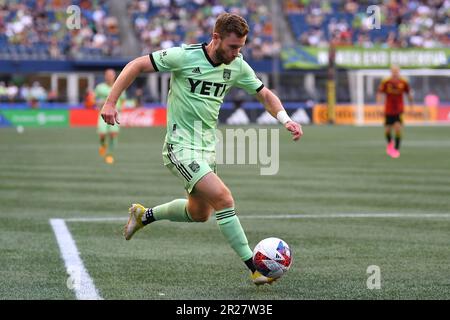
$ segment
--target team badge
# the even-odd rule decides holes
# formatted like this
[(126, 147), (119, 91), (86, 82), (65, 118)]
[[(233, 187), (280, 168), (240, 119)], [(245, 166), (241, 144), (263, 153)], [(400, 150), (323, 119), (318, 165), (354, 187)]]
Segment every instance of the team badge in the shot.
[(230, 80), (231, 76), (231, 70), (229, 69), (224, 69), (223, 74), (223, 79), (226, 80)]
[(200, 167), (198, 163), (195, 160), (189, 164), (189, 168), (195, 173), (199, 171)]

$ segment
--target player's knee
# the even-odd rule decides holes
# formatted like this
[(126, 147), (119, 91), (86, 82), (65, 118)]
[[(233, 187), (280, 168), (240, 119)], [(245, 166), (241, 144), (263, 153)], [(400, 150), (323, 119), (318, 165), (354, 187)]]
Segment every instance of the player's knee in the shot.
[(221, 194), (219, 198), (216, 201), (215, 206), (215, 210), (217, 211), (222, 210), (228, 208), (233, 208), (234, 206), (234, 200), (231, 193), (228, 189), (225, 189)]
[(213, 213), (213, 209), (211, 208), (199, 208), (193, 212), (189, 212), (192, 220), (195, 222), (206, 222), (212, 214)]
[(205, 214), (201, 215), (198, 215), (194, 217), (191, 218), (195, 221), (193, 222), (204, 222), (208, 221), (210, 214)]

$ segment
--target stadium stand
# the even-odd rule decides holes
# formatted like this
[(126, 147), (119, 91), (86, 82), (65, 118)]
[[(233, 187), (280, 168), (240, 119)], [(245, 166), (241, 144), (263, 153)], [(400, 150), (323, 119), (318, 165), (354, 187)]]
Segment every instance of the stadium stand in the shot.
[[(4, 2), (0, 7), (0, 59), (50, 59), (54, 60), (67, 58), (80, 59), (99, 59), (106, 56), (120, 56), (120, 50), (118, 34), (117, 19), (109, 14), (108, 1), (88, 1), (82, 0), (68, 1), (64, 0), (42, 1), (37, 0), (19, 1), (14, 0)], [(70, 29), (66, 27), (67, 9), (71, 5), (79, 6), (81, 15), (80, 24), (80, 29)]]
[[(284, 46), (297, 44), (315, 47), (327, 47), (331, 39), (342, 45), (369, 48), (375, 47), (384, 48), (448, 48), (450, 44), (449, 32), (450, 0), (400, 0), (383, 2), (368, 0), (356, 1), (330, 0), (326, 1), (310, 0), (292, 0), (274, 1), (286, 19), (272, 19), (271, 0), (147, 0), (126, 0), (126, 10), (112, 10), (115, 0), (24, 0), (0, 1), (0, 60), (4, 61), (0, 75), (0, 101), (24, 101), (29, 99), (24, 95), (37, 79), (28, 78), (24, 81), (14, 81), (12, 74), (72, 72), (99, 72), (109, 66), (120, 70), (129, 59), (123, 52), (123, 34), (136, 39), (137, 54), (145, 54), (160, 49), (187, 43), (196, 43), (208, 41), (216, 17), (224, 10), (245, 16), (250, 25), (250, 35), (242, 53), (256, 71), (271, 74), (275, 69), (283, 72), (278, 88), (280, 97), (290, 101), (308, 101), (323, 102), (326, 98), (325, 84), (326, 71), (322, 69), (307, 71), (299, 69), (294, 73), (284, 68), (280, 61), (280, 52)], [(381, 10), (381, 29), (368, 29), (367, 7), (376, 4)], [(72, 5), (79, 6), (81, 13), (80, 28), (71, 30), (66, 25), (68, 15), (67, 8)], [(350, 101), (347, 76), (339, 74), (337, 97), (339, 101)], [(54, 100), (61, 101), (67, 97), (67, 92), (51, 92), (50, 81), (40, 82), (47, 92), (39, 100)], [(314, 90), (305, 90), (306, 72), (315, 73)], [(274, 29), (280, 31), (280, 20), (286, 24), (286, 37), (275, 37)], [(139, 85), (139, 89), (144, 88), (144, 97), (153, 100), (144, 79)], [(124, 19), (128, 21), (128, 31), (120, 22)], [(228, 99), (232, 101), (237, 93), (233, 92)], [(79, 97), (85, 93), (80, 91)]]
[(221, 13), (225, 11), (238, 14), (244, 16), (250, 24), (249, 44), (244, 50), (245, 55), (257, 60), (274, 57), (278, 53), (280, 45), (274, 44), (272, 23), (269, 17), (269, 9), (265, 4), (254, 0), (244, 2), (236, 0), (219, 1), (215, 0), (202, 0), (188, 1), (184, 0), (170, 1), (154, 0), (150, 1), (134, 0), (129, 3), (128, 13), (133, 23), (136, 35), (143, 44), (142, 54), (165, 48), (179, 45), (183, 43), (201, 43), (209, 41), (215, 19)]
[[(327, 46), (331, 38), (337, 38), (341, 44), (369, 47), (375, 46), (400, 47), (444, 47), (450, 45), (449, 30), (449, 21), (450, 2), (443, 0), (417, 1), (389, 1), (379, 4), (375, 1), (351, 1), (283, 0), (283, 9), (296, 40), (302, 45)], [(61, 0), (31, 0), (23, 1), (14, 0), (4, 2), (0, 6), (0, 59), (96, 59), (121, 56), (120, 41), (117, 18), (110, 13), (108, 1), (102, 0), (93, 1), (77, 0), (73, 1)], [(144, 54), (155, 50), (185, 43), (207, 42), (216, 16), (224, 11), (237, 13), (246, 17), (250, 24), (251, 31), (248, 45), (243, 52), (247, 57), (257, 60), (277, 56), (282, 45), (274, 40), (272, 19), (266, 1), (212, 0), (129, 0), (128, 5), (128, 12), (124, 14), (129, 16), (136, 35), (142, 45), (140, 51)], [(67, 15), (66, 10), (69, 5), (79, 6), (81, 10), (81, 28), (70, 30), (65, 26)], [(369, 30), (368, 25), (367, 7), (376, 3), (381, 9), (381, 28)]]
[[(446, 47), (450, 45), (449, 28), (449, 20), (450, 2), (445, 0), (425, 1), (386, 1), (381, 4), (377, 1), (348, 1), (284, 0), (283, 4), (284, 10), (296, 39), (303, 45), (326, 46), (332, 38), (338, 39), (340, 45), (356, 45), (366, 47), (380, 46), (387, 47), (420, 47), (425, 48)], [(380, 28), (370, 29), (369, 25), (370, 21), (366, 10), (371, 5), (377, 5), (380, 9), (381, 23)]]

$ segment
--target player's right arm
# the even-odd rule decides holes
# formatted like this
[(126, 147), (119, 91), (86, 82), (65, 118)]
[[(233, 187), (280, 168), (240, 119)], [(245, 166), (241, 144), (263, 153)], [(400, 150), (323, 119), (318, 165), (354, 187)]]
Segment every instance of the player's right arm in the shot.
[(107, 98), (105, 102), (101, 111), (101, 115), (104, 121), (110, 125), (119, 124), (118, 113), (116, 109), (116, 104), (119, 98), (123, 91), (127, 89), (140, 73), (147, 72), (155, 72), (153, 65), (148, 55), (146, 55), (137, 58), (129, 62), (121, 72), (118, 77), (114, 83), (110, 93)]
[(115, 106), (120, 95), (136, 78), (140, 73), (147, 72), (153, 72), (162, 71), (160, 72), (177, 71), (184, 63), (184, 50), (180, 47), (172, 47), (174, 48), (165, 49), (153, 52), (149, 55), (138, 57), (127, 64), (118, 77), (113, 85), (112, 89), (102, 109), (101, 115), (106, 123), (113, 125), (118, 122), (118, 113)]
[(388, 80), (384, 79), (383, 79), (377, 91), (376, 96), (376, 103), (380, 105), (382, 105), (384, 103), (383, 98), (384, 98), (386, 82)]

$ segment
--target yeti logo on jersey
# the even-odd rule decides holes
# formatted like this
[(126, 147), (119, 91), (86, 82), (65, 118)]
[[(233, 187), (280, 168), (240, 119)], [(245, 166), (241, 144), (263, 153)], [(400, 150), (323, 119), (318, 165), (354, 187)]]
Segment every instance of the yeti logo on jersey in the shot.
[(187, 78), (189, 82), (191, 89), (189, 90), (193, 93), (198, 93), (202, 95), (212, 95), (216, 97), (220, 97), (224, 95), (227, 88), (227, 84), (216, 83), (208, 81), (194, 80), (196, 79)]
[(198, 163), (195, 160), (193, 161), (189, 164), (189, 168), (195, 173), (199, 171), (200, 167)]
[(231, 76), (231, 70), (227, 69), (224, 69), (223, 72), (223, 79), (226, 80), (230, 80)]

